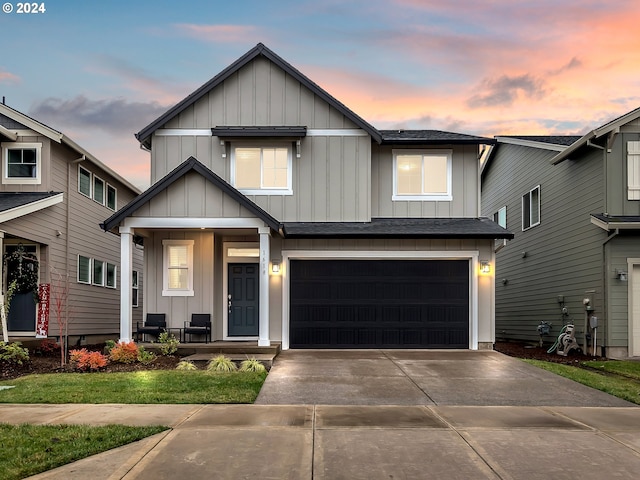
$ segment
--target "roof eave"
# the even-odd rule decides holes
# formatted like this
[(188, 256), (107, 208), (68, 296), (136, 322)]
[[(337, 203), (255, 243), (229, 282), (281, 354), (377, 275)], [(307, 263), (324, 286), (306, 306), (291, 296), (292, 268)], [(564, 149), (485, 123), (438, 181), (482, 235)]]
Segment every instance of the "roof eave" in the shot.
[(495, 145), (496, 143), (495, 139), (458, 139), (460, 140), (448, 139), (405, 139), (394, 140), (388, 139), (382, 139), (382, 145), (423, 145)]

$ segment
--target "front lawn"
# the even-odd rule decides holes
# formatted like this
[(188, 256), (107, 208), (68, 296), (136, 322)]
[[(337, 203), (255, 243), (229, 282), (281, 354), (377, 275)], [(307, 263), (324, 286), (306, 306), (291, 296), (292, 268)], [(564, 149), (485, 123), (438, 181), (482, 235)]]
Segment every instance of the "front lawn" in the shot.
[(584, 362), (578, 366), (568, 365), (529, 359), (522, 359), (526, 362), (577, 382), (636, 404), (640, 404), (640, 362), (620, 361), (590, 361)]
[(4, 480), (19, 480), (81, 459), (114, 448), (133, 442), (166, 430), (167, 427), (158, 426), (144, 427), (134, 427), (115, 425), (92, 427), (81, 425), (48, 425), (44, 426), (24, 425), (17, 426), (0, 424), (0, 477)]
[(0, 382), (0, 386), (15, 386), (9, 389), (0, 389), (0, 403), (42, 403), (49, 404), (74, 403), (173, 404), (206, 404), (253, 403), (259, 392), (266, 377), (266, 373), (239, 372), (213, 374), (203, 371), (157, 370), (121, 373), (68, 373), (29, 375), (11, 380)]

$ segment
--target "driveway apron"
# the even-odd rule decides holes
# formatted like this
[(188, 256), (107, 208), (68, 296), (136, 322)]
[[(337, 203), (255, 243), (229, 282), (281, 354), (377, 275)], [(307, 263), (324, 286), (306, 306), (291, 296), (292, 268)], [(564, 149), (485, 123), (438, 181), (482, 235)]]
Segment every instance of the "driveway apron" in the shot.
[(256, 404), (375, 405), (456, 405), (479, 406), (630, 406), (630, 403), (527, 364), (517, 359), (492, 351), (441, 350), (289, 350), (283, 352), (277, 357), (257, 400)]

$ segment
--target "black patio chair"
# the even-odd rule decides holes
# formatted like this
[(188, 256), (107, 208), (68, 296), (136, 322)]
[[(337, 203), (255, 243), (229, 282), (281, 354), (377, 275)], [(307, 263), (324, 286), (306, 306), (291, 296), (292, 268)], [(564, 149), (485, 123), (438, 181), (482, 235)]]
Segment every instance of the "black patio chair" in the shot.
[(212, 329), (211, 316), (210, 314), (205, 314), (193, 313), (190, 321), (185, 321), (183, 332), (185, 342), (187, 342), (187, 335), (189, 335), (189, 343), (191, 340), (191, 335), (205, 335), (205, 343), (211, 342), (211, 333)]
[(138, 340), (144, 340), (144, 335), (147, 334), (155, 336), (157, 338), (162, 332), (166, 331), (167, 327), (166, 320), (166, 314), (162, 313), (147, 313), (146, 320), (143, 325), (140, 325), (140, 322), (136, 322)]

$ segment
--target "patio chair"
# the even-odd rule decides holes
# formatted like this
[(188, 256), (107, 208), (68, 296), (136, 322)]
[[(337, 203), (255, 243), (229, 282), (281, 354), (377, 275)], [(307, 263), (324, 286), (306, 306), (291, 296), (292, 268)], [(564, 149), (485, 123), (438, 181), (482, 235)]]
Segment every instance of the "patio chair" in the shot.
[(146, 320), (143, 325), (140, 325), (140, 322), (136, 322), (138, 340), (144, 340), (144, 335), (147, 334), (157, 337), (163, 332), (167, 330), (166, 318), (166, 314), (162, 313), (147, 313)]
[(187, 340), (187, 335), (189, 335), (189, 341), (191, 341), (191, 335), (205, 335), (205, 343), (211, 342), (211, 333), (212, 327), (210, 314), (205, 314), (193, 313), (190, 321), (185, 321), (183, 332), (185, 343)]

